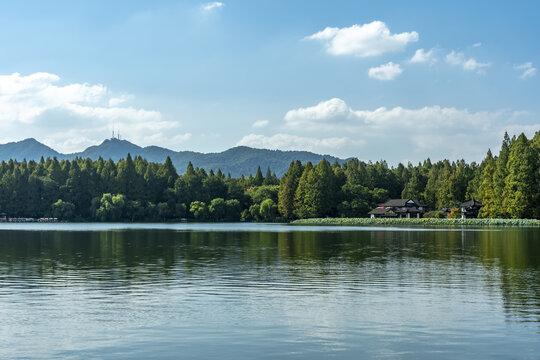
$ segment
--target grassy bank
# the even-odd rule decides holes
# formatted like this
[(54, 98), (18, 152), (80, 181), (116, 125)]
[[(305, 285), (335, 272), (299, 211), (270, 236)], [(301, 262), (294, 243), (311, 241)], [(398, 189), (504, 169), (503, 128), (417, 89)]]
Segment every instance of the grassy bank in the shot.
[(453, 226), (540, 226), (540, 220), (534, 219), (448, 219), (426, 218), (417, 219), (415, 218), (408, 219), (384, 218), (378, 218), (374, 219), (368, 218), (314, 218), (310, 219), (304, 219), (293, 221), (292, 224), (301, 225), (388, 225), (430, 225)]

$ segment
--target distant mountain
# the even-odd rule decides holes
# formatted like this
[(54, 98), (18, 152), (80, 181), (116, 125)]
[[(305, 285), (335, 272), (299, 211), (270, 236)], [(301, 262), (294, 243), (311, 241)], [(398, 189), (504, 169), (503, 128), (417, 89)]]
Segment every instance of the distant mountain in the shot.
[(77, 157), (86, 158), (90, 158), (94, 160), (98, 159), (100, 156), (106, 159), (110, 158), (116, 161), (125, 157), (129, 152), (134, 157), (143, 154), (143, 148), (128, 141), (116, 139), (107, 139), (99, 145), (90, 146), (82, 152), (67, 155), (72, 158)]
[(12, 142), (0, 145), (0, 160), (6, 160), (12, 159), (21, 161), (24, 159), (31, 160), (29, 159), (39, 160), (42, 155), (44, 158), (56, 156), (60, 158), (61, 154), (49, 147), (32, 138), (30, 138), (17, 142)]
[(70, 154), (61, 154), (34, 139), (28, 139), (18, 142), (14, 142), (0, 145), (0, 161), (7, 161), (11, 159), (39, 160), (41, 156), (46, 157), (56, 157), (60, 159), (74, 159), (75, 157), (88, 158), (95, 160), (99, 158), (118, 160), (126, 157), (128, 153), (133, 157), (140, 156), (152, 162), (164, 162), (169, 155), (178, 172), (183, 173), (190, 161), (196, 167), (201, 167), (208, 171), (212, 168), (215, 172), (219, 168), (225, 174), (229, 173), (235, 177), (255, 173), (259, 164), (264, 173), (268, 167), (279, 176), (283, 175), (288, 168), (291, 161), (299, 160), (304, 163), (311, 160), (314, 164), (325, 158), (331, 162), (337, 161), (341, 164), (344, 160), (328, 155), (322, 155), (305, 151), (288, 151), (257, 149), (243, 146), (235, 147), (219, 153), (203, 153), (188, 151), (176, 151), (156, 146), (141, 147), (128, 141), (114, 138), (105, 140), (101, 144), (92, 146), (81, 152)]

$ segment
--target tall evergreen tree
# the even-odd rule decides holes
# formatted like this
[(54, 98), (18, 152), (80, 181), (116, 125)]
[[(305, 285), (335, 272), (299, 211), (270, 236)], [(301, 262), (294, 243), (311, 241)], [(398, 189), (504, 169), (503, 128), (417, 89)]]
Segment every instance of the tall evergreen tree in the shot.
[(484, 161), (484, 165), (482, 179), (479, 190), (480, 200), (484, 206), (483, 207), (480, 212), (480, 216), (484, 218), (493, 218), (497, 217), (496, 198), (494, 182), (494, 177), (496, 165), (496, 162), (492, 155), (491, 150), (488, 150), (487, 156)]
[(126, 159), (119, 161), (118, 166), (117, 165), (118, 170), (116, 179), (117, 189), (118, 194), (124, 194), (128, 200), (132, 200), (136, 198), (138, 194), (143, 193), (142, 183), (139, 181), (133, 160), (130, 154), (128, 152)]
[(523, 133), (511, 144), (506, 169), (507, 174), (503, 196), (503, 206), (511, 218), (530, 218), (534, 216), (533, 210), (535, 206), (533, 190), (536, 188), (535, 175), (536, 154), (530, 145), (528, 140)]
[(295, 208), (295, 194), (297, 190), (300, 178), (303, 172), (303, 167), (300, 161), (293, 162), (292, 161), (290, 165), (288, 170), (282, 178), (280, 182), (280, 186), (278, 194), (278, 208), (280, 213), (287, 219), (291, 219), (295, 216), (294, 212)]
[(409, 181), (406, 183), (404, 188), (401, 194), (401, 198), (408, 199), (415, 199), (421, 202), (424, 202), (423, 196), (423, 192), (425, 188), (427, 180), (423, 175), (420, 168), (413, 168)]
[(263, 181), (263, 185), (273, 185), (273, 181), (272, 174), (270, 168), (271, 167), (267, 167), (266, 173)]
[(83, 182), (81, 178), (81, 171), (77, 159), (72, 161), (70, 166), (69, 175), (66, 181), (66, 188), (68, 196), (69, 201), (75, 206), (75, 214), (78, 216), (82, 216), (86, 211), (85, 207), (88, 205), (84, 201), (86, 197), (82, 192), (83, 190)]
[(308, 173), (304, 185), (300, 179), (299, 190), (302, 185), (303, 196), (300, 208), (305, 217), (319, 217), (330, 216), (334, 214), (336, 209), (336, 201), (337, 197), (335, 184), (334, 173), (328, 161), (323, 159)]
[(302, 174), (298, 182), (297, 188), (295, 192), (294, 201), (294, 208), (293, 212), (296, 217), (301, 218), (305, 218), (313, 216), (305, 202), (307, 194), (310, 190), (310, 186), (309, 181), (311, 172), (313, 171), (313, 167), (312, 163), (308, 161), (304, 167)]
[(505, 187), (507, 172), (507, 165), (509, 154), (511, 141), (507, 133), (505, 131), (504, 137), (499, 155), (496, 162), (496, 167), (494, 175), (494, 190), (497, 195), (496, 198), (496, 209), (497, 217), (504, 217), (508, 216), (508, 213), (504, 206), (503, 200), (504, 200), (503, 194)]
[(172, 162), (171, 158), (168, 155), (164, 163), (160, 168), (160, 169), (157, 175), (164, 179), (165, 183), (168, 188), (173, 188), (176, 180), (178, 178), (178, 174)]
[(440, 172), (437, 183), (437, 196), (436, 207), (440, 208), (444, 206), (449, 206), (454, 205), (454, 198), (452, 186), (452, 178), (451, 180), (452, 172), (452, 166), (448, 160), (444, 160)]
[(535, 187), (532, 191), (534, 195), (533, 202), (535, 204), (534, 213), (534, 218), (540, 218), (540, 131), (537, 131), (535, 135), (531, 141), (531, 147), (536, 154), (535, 158), (536, 160), (535, 169), (536, 167), (535, 176)]
[(262, 185), (264, 180), (260, 166), (258, 166), (257, 171), (253, 180), (252, 184), (255, 186), (260, 186)]

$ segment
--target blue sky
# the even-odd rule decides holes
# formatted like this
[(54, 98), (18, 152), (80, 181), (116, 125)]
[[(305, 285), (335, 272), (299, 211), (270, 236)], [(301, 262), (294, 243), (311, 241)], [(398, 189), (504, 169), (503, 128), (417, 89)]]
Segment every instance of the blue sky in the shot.
[(539, 80), (536, 69), (540, 63), (540, 49), (537, 45), (539, 5), (534, 1), (455, 1), (451, 2), (345, 1), (224, 1), (220, 2), (176, 1), (21, 1), (0, 3), (0, 118), (2, 143), (33, 137), (63, 152), (77, 151), (108, 138), (114, 125), (124, 138), (141, 145), (159, 145), (177, 150), (220, 151), (236, 145), (270, 148), (306, 150), (368, 160), (386, 159), (391, 163), (447, 158), (454, 159), (481, 160), (489, 147), (498, 150), (504, 130), (514, 135), (524, 131), (529, 137), (540, 129)]

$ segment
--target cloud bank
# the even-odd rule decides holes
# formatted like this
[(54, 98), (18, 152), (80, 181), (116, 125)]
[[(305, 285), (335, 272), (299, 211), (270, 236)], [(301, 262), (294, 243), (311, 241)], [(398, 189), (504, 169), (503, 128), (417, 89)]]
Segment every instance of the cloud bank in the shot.
[(489, 111), (472, 111), (452, 107), (430, 106), (412, 109), (400, 107), (389, 108), (383, 107), (372, 110), (354, 110), (342, 99), (334, 98), (312, 106), (290, 110), (285, 114), (283, 126), (285, 132), (268, 136), (257, 134), (251, 134), (241, 139), (238, 144), (260, 147), (290, 149), (312, 149), (319, 152), (330, 151), (341, 156), (355, 156), (367, 160), (386, 159), (393, 162), (419, 161), (430, 155), (434, 159), (448, 158), (455, 159), (465, 157), (469, 160), (482, 160), (488, 148), (499, 149), (505, 130), (512, 134), (524, 132), (531, 137), (540, 127), (540, 123), (528, 112), (507, 110)]
[(346, 137), (332, 137), (326, 138), (306, 137), (284, 133), (277, 133), (277, 134), (270, 136), (251, 134), (245, 136), (235, 145), (240, 146), (247, 146), (259, 148), (263, 148), (277, 150), (301, 150), (317, 152), (334, 152), (346, 145), (360, 144), (362, 141), (355, 141)]
[(418, 41), (419, 35), (415, 31), (396, 34), (392, 34), (386, 24), (380, 21), (374, 21), (370, 23), (362, 25), (353, 25), (349, 27), (340, 28), (334, 27), (328, 27), (321, 31), (306, 37), (305, 40), (311, 40), (320, 41), (324, 43), (327, 53), (337, 56), (350, 55), (362, 58), (380, 55), (385, 53), (402, 51), (409, 43)]
[(102, 141), (105, 137), (109, 137), (113, 126), (121, 130), (124, 137), (142, 145), (149, 145), (157, 143), (178, 147), (176, 141), (186, 140), (191, 135), (178, 133), (180, 125), (177, 121), (166, 120), (159, 111), (142, 109), (127, 104), (134, 98), (128, 94), (115, 95), (103, 84), (92, 85), (85, 83), (62, 84), (59, 75), (41, 72), (24, 76), (18, 73), (7, 75), (0, 75), (0, 122), (3, 126), (2, 140), (21, 139), (25, 137), (36, 137), (59, 151), (67, 152), (78, 151), (87, 146)]

